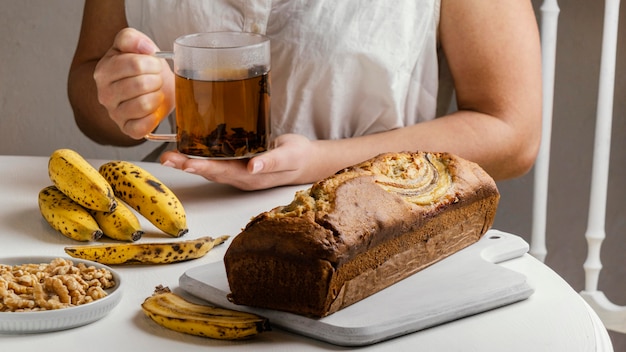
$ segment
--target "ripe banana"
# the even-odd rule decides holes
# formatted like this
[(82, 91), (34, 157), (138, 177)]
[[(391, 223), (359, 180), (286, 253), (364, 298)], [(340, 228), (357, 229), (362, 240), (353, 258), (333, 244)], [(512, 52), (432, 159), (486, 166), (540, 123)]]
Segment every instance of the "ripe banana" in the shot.
[(134, 242), (140, 239), (144, 232), (141, 228), (140, 221), (130, 208), (123, 201), (118, 201), (118, 205), (115, 211), (112, 212), (90, 211), (96, 221), (104, 233), (105, 236), (117, 240)]
[(127, 264), (165, 264), (190, 260), (199, 258), (205, 255), (215, 246), (224, 243), (229, 236), (222, 236), (215, 239), (211, 237), (208, 236), (184, 241), (170, 242), (146, 243), (118, 243), (76, 246), (65, 247), (65, 252), (73, 257), (97, 262), (108, 265)]
[(38, 195), (38, 201), (40, 212), (51, 227), (58, 231), (66, 237), (79, 241), (94, 241), (102, 237), (103, 233), (96, 221), (88, 211), (80, 205), (75, 202), (54, 186), (48, 186), (40, 191)]
[(62, 192), (79, 204), (88, 209), (111, 212), (115, 210), (117, 203), (112, 188), (99, 172), (80, 155), (76, 152), (70, 149), (58, 149), (52, 153), (49, 159), (48, 170), (49, 176), (54, 185)]
[(158, 324), (166, 328), (183, 333), (225, 340), (237, 340), (250, 338), (262, 332), (271, 330), (268, 319), (254, 314), (239, 311), (192, 303), (172, 292), (167, 287), (157, 286), (153, 295), (145, 300), (142, 304), (142, 308), (145, 314)]
[(179, 237), (188, 232), (184, 208), (174, 193), (155, 177), (145, 170), (135, 164), (124, 161), (111, 161), (100, 166), (99, 172), (111, 185), (116, 196), (128, 204), (158, 228), (173, 237)]

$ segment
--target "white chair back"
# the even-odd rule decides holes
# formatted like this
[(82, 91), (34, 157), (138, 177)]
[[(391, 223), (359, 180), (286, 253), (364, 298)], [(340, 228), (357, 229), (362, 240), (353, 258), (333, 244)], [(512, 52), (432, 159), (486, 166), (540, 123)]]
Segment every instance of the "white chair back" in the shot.
[[(588, 254), (584, 264), (585, 276), (585, 289), (579, 293), (596, 312), (608, 330), (626, 333), (626, 307), (613, 304), (598, 287), (599, 274), (602, 267), (600, 256), (601, 245), (605, 237), (605, 222), (609, 166), (611, 129), (613, 109), (617, 40), (620, 0), (605, 0), (605, 6), (596, 124), (592, 171), (588, 224), (585, 235), (588, 245)], [(552, 122), (558, 17), (560, 10), (556, 0), (544, 0), (540, 10), (541, 22), (543, 85), (543, 121), (542, 142), (535, 166), (533, 204), (533, 220), (530, 249), (530, 253), (543, 262), (547, 254), (546, 243), (546, 229), (550, 142)]]

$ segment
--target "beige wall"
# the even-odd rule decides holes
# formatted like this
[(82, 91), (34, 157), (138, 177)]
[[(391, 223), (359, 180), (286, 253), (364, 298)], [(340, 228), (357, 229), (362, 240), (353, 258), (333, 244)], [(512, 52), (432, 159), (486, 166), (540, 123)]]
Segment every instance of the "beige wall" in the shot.
[[(100, 146), (84, 138), (74, 124), (66, 95), (66, 75), (80, 26), (82, 3), (74, 0), (1, 0), (0, 25), (0, 154), (47, 155), (56, 148), (67, 147), (75, 149), (87, 157), (93, 158), (138, 160), (147, 153), (150, 145), (129, 149)], [(591, 169), (591, 156), (595, 120), (603, 10), (603, 1), (560, 0), (560, 8), (554, 120), (549, 191), (548, 252), (547, 263), (560, 274), (577, 290), (583, 290), (583, 264), (586, 254), (585, 233)], [(626, 306), (626, 207), (621, 203), (626, 197), (626, 188), (620, 182), (626, 179), (626, 102), (625, 57), (626, 19), (622, 19), (616, 82), (615, 114), (614, 118), (607, 218), (607, 236), (603, 248), (603, 268), (599, 287), (616, 303)], [(532, 173), (520, 179), (500, 183), (502, 201), (495, 227), (530, 238), (531, 218)], [(612, 334), (617, 350), (626, 350), (626, 335)], [(532, 0), (537, 9), (542, 0)]]
[(0, 0), (0, 85), (0, 154), (37, 155), (49, 155), (55, 148), (66, 147), (73, 148), (86, 157), (101, 158), (125, 158), (131, 160), (140, 160), (153, 145), (146, 145), (136, 148), (126, 149), (98, 145), (85, 138), (74, 124), (66, 93), (66, 85), (68, 69), (77, 40), (81, 22), (83, 2), (74, 0), (22, 0), (18, 1)]

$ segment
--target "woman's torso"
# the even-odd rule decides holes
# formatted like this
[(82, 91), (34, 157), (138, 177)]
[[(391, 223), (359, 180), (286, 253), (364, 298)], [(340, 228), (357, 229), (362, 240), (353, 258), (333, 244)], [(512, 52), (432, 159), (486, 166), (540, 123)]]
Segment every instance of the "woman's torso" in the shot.
[(380, 132), (413, 124), (434, 118), (436, 113), (439, 72), (437, 49), (437, 34), (440, 0), (350, 1), (322, 0), (318, 1), (294, 0), (223, 0), (201, 1), (159, 0), (127, 1), (126, 8), (128, 24), (149, 35), (162, 50), (171, 50), (172, 43), (178, 36), (189, 33), (227, 30), (255, 32), (265, 34), (271, 38), (272, 66), (272, 134), (277, 135), (285, 133), (298, 133), (313, 139), (337, 139)]

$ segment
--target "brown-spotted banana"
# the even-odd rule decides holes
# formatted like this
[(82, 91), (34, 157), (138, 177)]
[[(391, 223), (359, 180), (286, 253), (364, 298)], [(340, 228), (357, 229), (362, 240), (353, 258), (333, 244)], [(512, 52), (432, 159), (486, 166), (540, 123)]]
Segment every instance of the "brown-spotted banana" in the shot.
[(118, 201), (118, 205), (114, 212), (89, 211), (90, 212), (106, 236), (112, 239), (124, 241), (134, 242), (140, 239), (144, 233), (139, 220), (133, 211), (123, 201)]
[(74, 201), (54, 186), (48, 186), (40, 191), (38, 195), (38, 202), (40, 211), (45, 220), (50, 224), (50, 226), (65, 236), (78, 241), (95, 241), (102, 237), (103, 233), (98, 224), (89, 211)]
[(164, 184), (144, 169), (132, 163), (124, 161), (111, 161), (100, 166), (99, 172), (111, 185), (116, 196), (128, 204), (147, 219), (160, 230), (173, 237), (179, 237), (188, 232), (185, 210), (176, 195)]
[(134, 243), (115, 243), (105, 244), (83, 245), (65, 247), (65, 252), (72, 257), (93, 261), (108, 265), (131, 264), (165, 264), (190, 260), (199, 258), (205, 255), (215, 246), (221, 244), (227, 240), (229, 236), (223, 236), (216, 238), (206, 236), (199, 238), (190, 240), (170, 242)]
[(146, 315), (158, 324), (166, 328), (183, 333), (223, 340), (238, 340), (250, 338), (262, 332), (271, 330), (268, 319), (255, 314), (193, 303), (170, 291), (168, 287), (157, 286), (153, 295), (145, 299), (142, 305), (142, 309)]
[(70, 149), (58, 149), (52, 153), (49, 159), (48, 168), (49, 177), (54, 185), (61, 191), (76, 202), (86, 208), (93, 210), (110, 212), (115, 210), (117, 203), (112, 187), (96, 169), (80, 155), (76, 152)]

